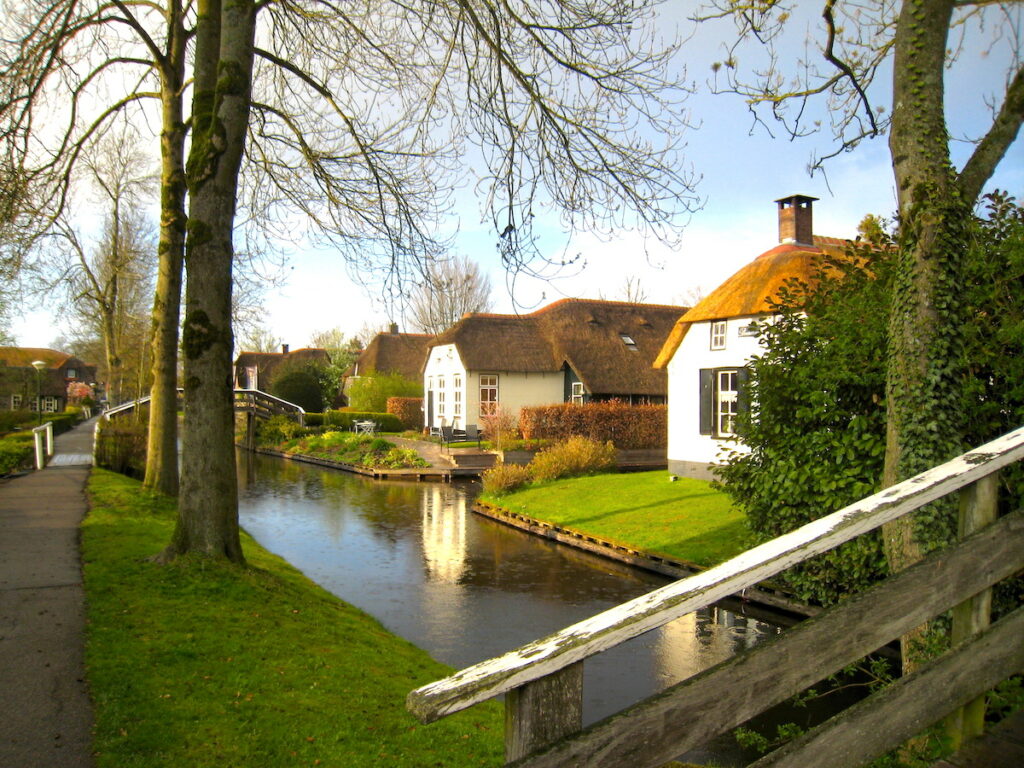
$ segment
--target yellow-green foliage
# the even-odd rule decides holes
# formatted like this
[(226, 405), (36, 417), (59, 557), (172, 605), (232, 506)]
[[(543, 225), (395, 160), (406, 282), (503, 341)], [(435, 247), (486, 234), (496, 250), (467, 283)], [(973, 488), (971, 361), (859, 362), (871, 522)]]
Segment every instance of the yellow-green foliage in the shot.
[(532, 477), (535, 481), (555, 480), (561, 478), (587, 475), (610, 471), (615, 467), (615, 449), (610, 441), (603, 443), (580, 436), (573, 436), (542, 451), (533, 459), (529, 466)]
[(483, 473), (482, 478), (482, 484), (483, 492), (487, 494), (500, 495), (516, 490), (531, 480), (529, 466), (499, 463)]

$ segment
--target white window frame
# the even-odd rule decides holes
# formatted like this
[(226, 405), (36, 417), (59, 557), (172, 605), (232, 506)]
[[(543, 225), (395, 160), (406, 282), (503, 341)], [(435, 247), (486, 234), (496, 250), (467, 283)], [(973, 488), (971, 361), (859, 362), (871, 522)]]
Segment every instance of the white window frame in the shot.
[(722, 369), (715, 371), (714, 415), (714, 433), (716, 437), (730, 437), (735, 435), (736, 419), (738, 412), (738, 369)]
[[(500, 380), (498, 374), (480, 374), (479, 379), (479, 413), (481, 417), (492, 414), (497, 408), (500, 401)], [(490, 393), (493, 392), (493, 397), (486, 397), (484, 393)]]
[(22, 405), (22, 394), (12, 394), (11, 399), (11, 410), (19, 410)]
[(77, 372), (75, 368), (68, 368), (66, 371), (66, 377), (69, 378), (77, 378), (76, 373)]
[(713, 321), (710, 325), (710, 349), (714, 351), (724, 350), (726, 348), (727, 328), (727, 321)]
[(44, 396), (43, 401), (43, 413), (56, 413), (58, 408), (58, 398), (54, 396)]
[(582, 405), (584, 402), (585, 392), (584, 387), (582, 382), (572, 382), (571, 387), (571, 404)]
[(438, 378), (437, 383), (435, 406), (436, 404), (437, 417), (443, 420), (446, 414), (446, 399), (445, 380), (443, 376)]

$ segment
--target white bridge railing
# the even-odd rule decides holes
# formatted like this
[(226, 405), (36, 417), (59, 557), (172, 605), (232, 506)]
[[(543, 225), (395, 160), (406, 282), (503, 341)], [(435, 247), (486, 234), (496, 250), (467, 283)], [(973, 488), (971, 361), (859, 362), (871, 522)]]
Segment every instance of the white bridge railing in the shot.
[[(300, 406), (262, 391), (253, 389), (235, 389), (233, 394), (236, 411), (246, 411), (265, 416), (280, 414), (292, 415), (300, 424), (304, 423), (305, 410)], [(103, 413), (103, 418), (107, 419), (126, 414), (149, 402), (152, 396), (147, 396), (110, 408)], [(177, 391), (180, 397), (184, 395), (184, 389), (178, 387)]]
[[(762, 581), (949, 494), (961, 491), (961, 530), (969, 534), (995, 521), (996, 472), (1024, 456), (1024, 427), (914, 477), (748, 551), (712, 569), (668, 585), (500, 656), (474, 665), (409, 693), (406, 707), (425, 724), (501, 694), (506, 694), (506, 759), (518, 766), (658, 766), (742, 723), (953, 606), (975, 614), (987, 588), (1024, 567), (1024, 514), (1008, 515), (982, 532), (785, 633), (779, 640), (741, 655), (582, 731), (582, 666), (587, 658)], [(963, 637), (976, 636), (967, 654), (951, 655), (937, 672), (903, 686), (906, 696), (856, 716), (863, 719), (808, 734), (797, 747), (780, 749), (756, 765), (860, 765), (975, 698), (1024, 666), (1024, 608), (979, 636), (988, 620), (975, 617)], [(873, 735), (854, 744), (842, 739), (852, 730)]]

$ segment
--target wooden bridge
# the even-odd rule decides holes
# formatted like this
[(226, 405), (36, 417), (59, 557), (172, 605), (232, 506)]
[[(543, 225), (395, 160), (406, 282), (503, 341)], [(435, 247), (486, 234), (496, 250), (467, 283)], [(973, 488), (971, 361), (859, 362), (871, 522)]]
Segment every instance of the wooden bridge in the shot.
[[(254, 417), (267, 418), (282, 414), (293, 417), (300, 425), (304, 425), (305, 410), (300, 406), (256, 389), (235, 389), (233, 393), (235, 411), (248, 413)], [(146, 396), (109, 409), (103, 413), (103, 418), (107, 419), (128, 414), (151, 400), (150, 396)], [(178, 387), (179, 403), (183, 402), (184, 390)]]
[[(1024, 512), (1019, 510), (996, 520), (997, 471), (1024, 457), (1024, 427), (957, 458), (748, 551), (718, 567), (668, 585), (494, 659), (484, 661), (409, 693), (406, 707), (425, 724), (505, 693), (505, 760), (518, 768), (659, 766), (740, 725), (953, 607), (953, 649), (754, 763), (754, 767), (861, 766), (945, 718), (953, 740), (978, 735), (983, 727), (984, 693), (1024, 668), (1024, 607), (989, 626), (990, 586), (1024, 568)], [(954, 492), (960, 492), (960, 542), (784, 633), (775, 640), (734, 657), (583, 730), (582, 725), (582, 669), (587, 658), (744, 589)]]

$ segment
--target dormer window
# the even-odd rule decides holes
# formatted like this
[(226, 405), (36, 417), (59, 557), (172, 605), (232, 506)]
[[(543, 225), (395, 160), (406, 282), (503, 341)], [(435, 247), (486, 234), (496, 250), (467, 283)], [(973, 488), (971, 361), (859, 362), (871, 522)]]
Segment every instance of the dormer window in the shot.
[(66, 378), (76, 378), (76, 369), (74, 368), (68, 368), (66, 372)]
[(634, 339), (628, 334), (620, 333), (620, 337), (626, 347), (632, 351), (637, 352), (639, 351), (636, 343)]
[(716, 321), (711, 323), (710, 328), (710, 350), (724, 350), (726, 347), (727, 321)]

